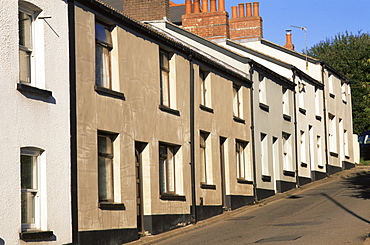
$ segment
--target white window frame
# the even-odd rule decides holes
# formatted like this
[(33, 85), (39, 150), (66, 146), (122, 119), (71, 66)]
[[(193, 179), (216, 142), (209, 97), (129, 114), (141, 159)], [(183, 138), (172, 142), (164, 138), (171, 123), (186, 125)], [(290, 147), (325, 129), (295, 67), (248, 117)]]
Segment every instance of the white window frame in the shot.
[(307, 163), (307, 156), (306, 145), (307, 147), (306, 140), (306, 135), (305, 131), (301, 130), (300, 131), (300, 157), (301, 163)]
[(267, 141), (268, 139), (267, 134), (263, 133), (261, 133), (260, 136), (260, 141), (261, 159), (262, 171), (262, 175), (267, 176), (269, 176), (270, 175), (269, 166), (268, 142)]
[(344, 153), (345, 157), (349, 157), (349, 147), (348, 132), (346, 129), (344, 129), (343, 134), (343, 143)]
[[(43, 150), (38, 148), (30, 147), (23, 147), (20, 152), (21, 156), (20, 162), (21, 166), (21, 186), (22, 200), (21, 204), (22, 208), (22, 231), (41, 229), (41, 196), (42, 190), (41, 192), (42, 187), (41, 178), (41, 167), (42, 161), (40, 156), (43, 152)], [(26, 163), (22, 162), (23, 157), (32, 157), (32, 164), (33, 188), (24, 188), (23, 175), (24, 167), (23, 167)], [(30, 211), (33, 213), (32, 221), (28, 222), (24, 222), (23, 205), (27, 205), (29, 209), (30, 208), (34, 210)], [(26, 200), (24, 200), (24, 194), (34, 195), (32, 201), (26, 197)]]
[(283, 170), (291, 171), (295, 170), (293, 169), (293, 165), (292, 146), (292, 135), (287, 133), (283, 132), (282, 136), (283, 148)]
[(337, 126), (336, 123), (336, 119), (335, 115), (329, 113), (328, 117), (329, 119), (329, 128), (328, 132), (329, 140), (329, 148), (330, 152), (335, 153), (337, 153), (337, 137), (336, 130)]
[(304, 80), (298, 79), (298, 95), (299, 99), (298, 97), (299, 108), (304, 109), (305, 109), (305, 101), (306, 87), (307, 85), (302, 81)]
[[(119, 142), (119, 135), (116, 133), (98, 130), (97, 137), (97, 158), (98, 186), (98, 195), (99, 203), (121, 203), (121, 198), (120, 191), (121, 193), (120, 184), (120, 158), (119, 153), (120, 149)], [(99, 171), (102, 163), (103, 162), (99, 162), (104, 159), (110, 161), (108, 166), (111, 173), (105, 174)], [(100, 148), (100, 142), (103, 139), (109, 140), (110, 147), (110, 151), (103, 152)], [(105, 195), (103, 190), (101, 188), (109, 189), (107, 190), (110, 192)], [(104, 168), (101, 169), (104, 170)]]
[[(112, 89), (112, 85), (113, 81), (112, 76), (112, 66), (113, 68), (112, 59), (113, 43), (112, 30), (113, 28), (99, 21), (95, 21), (94, 27), (95, 29), (95, 85), (99, 87), (103, 87), (108, 89)], [(97, 28), (104, 28), (104, 33), (106, 36), (107, 40), (101, 40), (97, 38), (98, 33)], [(98, 50), (101, 50), (101, 56), (98, 56)]]
[(315, 87), (315, 114), (316, 116), (320, 116), (321, 118), (321, 102), (322, 104), (321, 96), (321, 92), (319, 88), (317, 87)]
[(237, 172), (237, 178), (238, 180), (247, 181), (252, 181), (252, 175), (253, 177), (252, 171), (250, 151), (250, 146), (249, 142), (244, 141), (236, 139), (235, 142), (235, 157)]
[(178, 186), (179, 180), (178, 180), (180, 173), (182, 170), (178, 161), (179, 159), (177, 156), (179, 153), (180, 146), (170, 144), (162, 142), (160, 142), (158, 151), (159, 155), (158, 160), (159, 158), (159, 181), (160, 195), (176, 195), (180, 194), (181, 190), (181, 186)]
[(205, 70), (201, 68), (199, 68), (199, 75), (200, 87), (200, 91), (201, 99), (200, 104), (206, 107), (211, 108), (212, 108), (211, 101), (211, 86), (210, 79), (211, 75), (210, 72)]
[(334, 80), (333, 82), (334, 77), (333, 74), (329, 73), (328, 74), (328, 90), (330, 91), (328, 91), (330, 95), (334, 95), (334, 86), (333, 88), (334, 84)]
[(282, 90), (283, 94), (282, 98), (283, 110), (283, 114), (289, 116), (290, 116), (291, 112), (290, 111), (290, 102), (289, 89), (283, 87)]
[(267, 105), (267, 100), (266, 81), (266, 77), (264, 75), (260, 74), (259, 75), (259, 81), (258, 85), (259, 97), (259, 103), (261, 103)]
[(233, 113), (234, 117), (242, 119), (243, 117), (243, 110), (242, 93), (242, 86), (238, 86), (240, 85), (233, 84)]
[(199, 136), (200, 142), (199, 154), (200, 162), (200, 163), (201, 184), (213, 184), (212, 163), (211, 139), (210, 134), (209, 132), (201, 131), (200, 132), (200, 138)]
[(175, 57), (174, 53), (160, 48), (159, 52), (159, 56), (160, 78), (160, 105), (164, 106), (168, 108), (176, 109), (176, 80), (175, 73), (176, 75)]
[(323, 155), (322, 140), (320, 135), (317, 135), (316, 138), (317, 154), (317, 165), (321, 167), (323, 167)]
[(342, 81), (341, 82), (341, 89), (342, 101), (345, 103), (347, 103), (347, 99), (346, 88), (346, 83)]

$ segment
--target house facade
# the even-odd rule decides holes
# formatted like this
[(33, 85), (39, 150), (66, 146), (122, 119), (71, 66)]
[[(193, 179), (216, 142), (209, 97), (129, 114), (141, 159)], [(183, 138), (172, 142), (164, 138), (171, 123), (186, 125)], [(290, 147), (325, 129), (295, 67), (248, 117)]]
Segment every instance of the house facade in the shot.
[(2, 2), (0, 36), (3, 41), (0, 70), (2, 83), (1, 110), (2, 114), (0, 139), (3, 144), (0, 151), (3, 155), (1, 177), (1, 197), (0, 205), (4, 208), (1, 214), (0, 237), (0, 244), (33, 244), (37, 241), (43, 244), (69, 244), (72, 240), (71, 234), (70, 153), (69, 86), (68, 27), (67, 22), (67, 4), (63, 1), (41, 1), (37, 0), (23, 1), (6, 0)]

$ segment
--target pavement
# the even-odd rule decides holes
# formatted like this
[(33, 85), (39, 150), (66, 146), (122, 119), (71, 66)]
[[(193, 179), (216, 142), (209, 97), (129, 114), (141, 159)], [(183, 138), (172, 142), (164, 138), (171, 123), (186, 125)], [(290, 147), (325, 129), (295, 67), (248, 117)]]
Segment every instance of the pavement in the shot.
[[(155, 244), (178, 235), (186, 233), (193, 230), (199, 229), (208, 225), (213, 224), (218, 221), (225, 220), (244, 212), (257, 208), (261, 206), (268, 205), (276, 201), (299, 193), (304, 190), (319, 186), (323, 184), (337, 180), (339, 178), (345, 178), (350, 176), (356, 173), (364, 171), (370, 171), (370, 166), (364, 165), (358, 165), (354, 168), (342, 171), (320, 180), (318, 180), (283, 193), (278, 193), (268, 198), (261, 200), (259, 203), (242, 207), (235, 210), (225, 212), (222, 214), (200, 221), (195, 224), (192, 224), (169, 231), (160, 234), (154, 235), (150, 235), (142, 237), (138, 240), (133, 242), (125, 243), (129, 245), (150, 244)], [(370, 245), (370, 232), (364, 242), (364, 245)]]

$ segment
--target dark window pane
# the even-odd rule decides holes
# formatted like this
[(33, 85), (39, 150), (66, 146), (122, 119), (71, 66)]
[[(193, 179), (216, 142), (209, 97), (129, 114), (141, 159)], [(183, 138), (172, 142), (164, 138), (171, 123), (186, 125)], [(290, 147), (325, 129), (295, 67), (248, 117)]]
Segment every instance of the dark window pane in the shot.
[(31, 16), (28, 15), (22, 12), (19, 12), (19, 45), (21, 45), (28, 48), (31, 48), (31, 19), (32, 21)]
[(36, 183), (36, 179), (34, 165), (34, 156), (21, 155), (21, 188), (24, 189), (35, 189), (37, 188)]
[(110, 31), (105, 27), (104, 26), (97, 23), (95, 23), (95, 36), (96, 40), (103, 42), (107, 44), (112, 45), (112, 40)]
[(103, 157), (98, 157), (98, 181), (99, 197), (99, 201), (113, 201), (113, 164), (112, 159), (107, 158)]

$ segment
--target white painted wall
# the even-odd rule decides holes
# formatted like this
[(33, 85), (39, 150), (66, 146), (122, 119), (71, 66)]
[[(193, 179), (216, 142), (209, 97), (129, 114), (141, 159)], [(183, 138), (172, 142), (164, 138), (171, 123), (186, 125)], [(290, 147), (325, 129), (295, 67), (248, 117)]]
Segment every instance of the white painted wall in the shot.
[[(31, 145), (43, 149), (44, 166), (40, 172), (43, 184), (42, 188), (44, 196), (42, 203), (42, 229), (53, 231), (57, 241), (43, 242), (43, 244), (63, 244), (71, 242), (70, 164), (70, 149), (69, 142), (70, 138), (69, 123), (69, 72), (67, 14), (67, 6), (65, 1), (57, 0), (29, 0), (43, 10), (39, 16), (48, 16), (52, 18), (46, 19), (54, 31), (41, 19), (36, 20), (38, 42), (35, 46), (37, 50), (36, 57), (36, 86), (52, 91), (55, 102), (47, 102), (27, 97), (15, 88), (19, 80), (18, 49), (18, 0), (2, 0), (0, 11), (0, 44), (0, 65), (0, 78), (2, 85), (0, 89), (0, 110), (1, 114), (0, 123), (0, 151), (2, 158), (0, 165), (1, 169), (0, 174), (0, 206), (2, 210), (0, 214), (0, 244), (26, 244), (18, 238), (21, 231), (20, 148)], [(27, 244), (35, 244), (31, 242)]]

